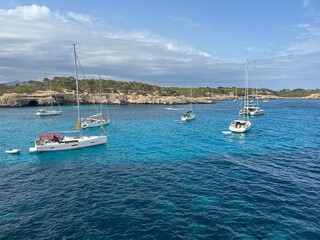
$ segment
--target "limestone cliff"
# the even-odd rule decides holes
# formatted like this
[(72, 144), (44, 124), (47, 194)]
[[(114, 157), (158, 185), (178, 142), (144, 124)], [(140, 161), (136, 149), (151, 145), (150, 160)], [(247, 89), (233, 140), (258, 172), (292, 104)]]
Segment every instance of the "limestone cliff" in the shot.
[[(101, 102), (111, 104), (166, 104), (170, 105), (175, 104), (184, 104), (189, 103), (193, 99), (183, 96), (161, 96), (154, 94), (147, 95), (143, 95), (135, 93), (126, 94), (122, 93), (105, 93), (100, 96), (94, 94), (84, 93), (80, 95), (80, 102), (83, 104), (88, 104), (97, 103)], [(31, 94), (9, 93), (3, 94), (0, 98), (0, 107), (12, 107), (35, 106), (47, 106), (51, 104), (51, 92), (38, 92)], [(52, 100), (56, 106), (57, 102), (61, 105), (75, 104), (75, 94), (72, 92), (64, 92), (62, 93), (54, 93)], [(225, 99), (229, 96), (217, 96), (211, 97), (194, 98), (193, 103), (209, 104), (214, 103), (215, 100)]]
[(302, 98), (309, 99), (320, 99), (320, 94), (318, 93), (314, 93), (316, 94), (312, 94), (308, 96)]
[(22, 93), (24, 94), (16, 93), (7, 93), (0, 96), (0, 107), (13, 107), (34, 106), (47, 106), (51, 105), (51, 99), (53, 100), (53, 104), (56, 105), (57, 103), (62, 104), (70, 104), (74, 102), (74, 94), (62, 93), (64, 94), (57, 94), (52, 97), (50, 92), (37, 92), (39, 93), (28, 94)]

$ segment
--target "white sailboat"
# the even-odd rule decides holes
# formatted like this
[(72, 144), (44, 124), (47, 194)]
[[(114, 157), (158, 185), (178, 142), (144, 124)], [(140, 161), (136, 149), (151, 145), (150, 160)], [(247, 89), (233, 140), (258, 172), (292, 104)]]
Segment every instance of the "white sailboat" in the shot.
[(82, 136), (82, 133), (80, 125), (81, 116), (80, 115), (80, 107), (78, 79), (77, 60), (77, 56), (76, 51), (75, 44), (73, 44), (74, 59), (75, 67), (76, 91), (77, 97), (77, 101), (78, 117), (76, 127), (78, 135), (69, 137), (67, 136), (61, 137), (59, 133), (51, 133), (39, 134), (38, 138), (34, 142), (36, 146), (29, 148), (29, 152), (46, 152), (61, 151), (78, 149), (96, 146), (98, 145), (102, 145), (107, 143), (107, 137), (105, 134), (98, 136)]
[(249, 114), (249, 116), (253, 116), (262, 115), (264, 114), (264, 110), (260, 109), (261, 108), (257, 106), (257, 105), (252, 102), (254, 101), (249, 101), (249, 103), (240, 110), (239, 113), (240, 115), (244, 115)]
[(45, 108), (39, 109), (36, 113), (37, 116), (48, 116), (57, 115), (61, 115), (62, 112), (58, 101), (56, 97), (56, 99), (59, 109), (59, 110), (54, 109), (53, 106), (53, 96), (52, 92), (51, 79), (50, 81), (50, 85), (51, 101), (51, 107), (49, 108)]
[(192, 95), (192, 88), (190, 83), (190, 94), (191, 98), (190, 105), (190, 110), (181, 115), (180, 117), (183, 122), (188, 121), (195, 119), (196, 116), (194, 107), (192, 103), (193, 100)]
[[(249, 113), (247, 110), (246, 114), (242, 115), (245, 117), (242, 119), (234, 120), (234, 121), (230, 123), (229, 128), (230, 131), (233, 132), (238, 133), (242, 133), (248, 131), (251, 127), (251, 123), (248, 119), (249, 117)], [(248, 108), (249, 101), (248, 96), (248, 60), (246, 63), (246, 72), (245, 87), (244, 107)]]
[[(102, 116), (102, 103), (100, 99), (100, 112), (98, 112), (98, 108), (97, 110), (95, 103), (94, 105), (96, 109), (97, 113), (94, 115), (90, 116), (86, 118), (82, 118), (81, 121), (81, 128), (86, 128), (101, 127), (102, 125), (106, 125), (110, 123), (110, 118)], [(101, 83), (100, 74), (99, 74), (100, 92), (100, 98), (101, 96)], [(108, 115), (109, 117), (109, 114)]]
[(234, 98), (233, 102), (237, 102), (238, 97), (237, 94), (237, 86), (234, 93)]
[[(254, 81), (255, 85), (253, 88), (252, 100), (249, 101), (247, 105), (243, 107), (244, 108), (240, 110), (239, 113), (241, 115), (249, 114), (251, 116), (255, 116), (262, 115), (264, 114), (264, 110), (260, 109), (259, 105), (259, 101), (257, 96), (256, 95), (257, 89), (256, 72), (256, 62), (254, 62)], [(254, 97), (256, 101), (254, 102)]]
[(87, 118), (82, 118), (81, 121), (81, 128), (86, 128), (101, 127), (101, 125), (106, 125), (110, 123), (110, 119), (106, 117), (102, 117), (102, 113), (100, 111), (100, 113), (90, 116)]

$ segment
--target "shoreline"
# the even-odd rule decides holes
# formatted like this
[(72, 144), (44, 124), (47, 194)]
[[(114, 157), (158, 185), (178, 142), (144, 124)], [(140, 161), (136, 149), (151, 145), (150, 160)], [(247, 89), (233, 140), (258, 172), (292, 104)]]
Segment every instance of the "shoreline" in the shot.
[[(204, 97), (192, 98), (184, 96), (160, 96), (156, 94), (148, 94), (144, 95), (135, 93), (126, 94), (122, 93), (104, 93), (99, 96), (87, 93), (82, 93), (80, 96), (80, 103), (83, 105), (106, 103), (109, 105), (162, 105), (166, 106), (171, 105), (181, 105), (193, 103), (194, 104), (214, 104), (218, 101), (232, 101), (235, 99), (226, 94), (220, 94)], [(51, 92), (39, 92), (34, 94), (18, 93), (6, 93), (0, 96), (0, 108), (29, 107), (51, 106)], [(53, 95), (54, 105), (71, 105), (75, 103), (75, 97), (74, 93), (55, 93)], [(294, 97), (262, 96), (259, 96), (259, 100), (270, 99), (268, 100), (283, 99), (319, 100), (320, 96)], [(236, 101), (240, 102), (243, 100), (238, 100)]]
[[(133, 93), (134, 94), (112, 93), (105, 93), (98, 96), (96, 94), (82, 93), (80, 96), (80, 103), (84, 105), (94, 104), (105, 103), (112, 105), (144, 104), (165, 105), (177, 105), (193, 103), (198, 104), (212, 104), (219, 100), (224, 98), (218, 97), (207, 97), (193, 98), (182, 96), (161, 96), (154, 94), (147, 94), (145, 95)], [(0, 96), (0, 107), (4, 108), (7, 107), (17, 107), (40, 106), (50, 106), (53, 98), (53, 105), (73, 105), (76, 101), (74, 93), (56, 93), (52, 95), (50, 92), (40, 92), (32, 94), (18, 93), (6, 93)]]

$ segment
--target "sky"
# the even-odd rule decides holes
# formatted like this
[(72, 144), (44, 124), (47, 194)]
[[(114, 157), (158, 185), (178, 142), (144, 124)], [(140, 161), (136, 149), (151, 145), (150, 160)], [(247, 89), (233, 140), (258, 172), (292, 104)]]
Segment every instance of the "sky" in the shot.
[(138, 81), (162, 86), (197, 87), (243, 87), (245, 78), (245, 64), (248, 59), (249, 81), (253, 80), (255, 63), (255, 74), (258, 86), (276, 90), (302, 88), (311, 89), (320, 88), (320, 0), (203, 0), (199, 1), (189, 0), (65, 0), (30, 1), (26, 0), (1, 0), (0, 5), (0, 82), (41, 80), (45, 77), (64, 76), (74, 76), (72, 43), (76, 43), (77, 52), (86, 78), (97, 78), (100, 73), (102, 78), (126, 81)]

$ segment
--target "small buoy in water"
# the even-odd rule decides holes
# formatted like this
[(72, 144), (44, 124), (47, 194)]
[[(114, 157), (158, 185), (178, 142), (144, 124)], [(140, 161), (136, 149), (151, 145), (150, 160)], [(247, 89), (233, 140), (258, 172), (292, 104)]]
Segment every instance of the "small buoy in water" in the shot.
[(233, 132), (229, 131), (222, 131), (223, 134), (231, 134)]
[(7, 150), (6, 149), (5, 153), (12, 154), (16, 154), (20, 153), (20, 149), (13, 149), (11, 148)]

